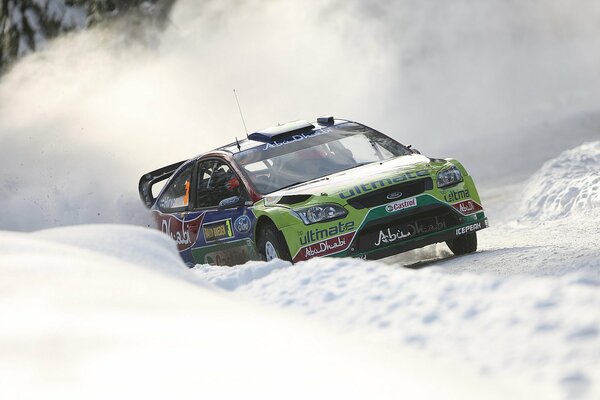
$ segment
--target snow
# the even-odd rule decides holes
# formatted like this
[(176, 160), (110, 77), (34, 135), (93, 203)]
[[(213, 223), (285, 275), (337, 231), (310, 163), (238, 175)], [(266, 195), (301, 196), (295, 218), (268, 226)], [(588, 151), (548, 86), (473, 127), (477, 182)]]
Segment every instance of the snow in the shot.
[(28, 23), (28, 25), (34, 32), (33, 38), (34, 42), (34, 47), (37, 49), (41, 49), (47, 42), (42, 30), (40, 23), (39, 16), (31, 8), (27, 8), (24, 13)]
[(524, 196), (526, 200), (523, 218), (527, 220), (550, 220), (567, 217), (572, 214), (598, 214), (600, 207), (600, 141), (586, 143), (576, 148), (563, 152), (560, 156), (545, 163), (541, 169), (533, 176), (525, 189)]
[(68, 5), (64, 0), (37, 0), (33, 2), (38, 5), (41, 9), (44, 9), (46, 18), (59, 23), (61, 30), (66, 31), (73, 29), (82, 29), (86, 26), (87, 14), (86, 6), (75, 5), (73, 4)]
[(25, 37), (20, 37), (19, 39), (19, 43), (17, 52), (18, 56), (22, 56), (30, 52), (31, 50), (28, 43), (27, 42)]
[(158, 232), (137, 227), (96, 225), (53, 229), (29, 234), (0, 231), (0, 313), (3, 323), (0, 332), (0, 398), (117, 398), (132, 397), (157, 398), (307, 398), (315, 396), (349, 398), (396, 398), (399, 392), (416, 399), (439, 398), (505, 398), (524, 393), (505, 384), (486, 385), (489, 379), (480, 379), (468, 368), (451, 368), (443, 363), (430, 364), (415, 351), (391, 352), (386, 347), (362, 342), (361, 337), (333, 332), (320, 323), (235, 298), (201, 284), (193, 284), (155, 271), (158, 265), (170, 270), (185, 269), (172, 242)]
[[(595, 398), (600, 392), (600, 261), (600, 216), (593, 196), (598, 186), (598, 142), (591, 142), (567, 151), (547, 163), (525, 183), (501, 187), (492, 193), (488, 209), (493, 228), (479, 232), (479, 252), (468, 256), (452, 257), (443, 243), (376, 262), (347, 259), (317, 259), (293, 266), (281, 262), (253, 263), (226, 269), (197, 265), (193, 270), (195, 275), (244, 298), (248, 297), (329, 322), (338, 331), (362, 333), (368, 342), (382, 343), (397, 349), (416, 349), (436, 360), (444, 359), (473, 367), (483, 376), (525, 381), (549, 390), (543, 398)], [(554, 191), (561, 193), (565, 187), (582, 194), (582, 200), (570, 201), (556, 221), (547, 204)], [(523, 208), (527, 217), (522, 219)]]
[[(88, 6), (84, 6), (69, 4), (64, 0), (35, 0), (30, 4), (20, 4), (24, 2), (9, 0), (6, 7), (10, 22), (6, 29), (14, 28), (19, 36), (19, 41), (17, 53), (19, 57), (23, 56), (35, 50), (43, 49), (47, 45), (48, 39), (45, 24), (51, 23), (58, 26), (59, 30), (63, 32), (83, 29), (87, 24)], [(28, 42), (28, 38), (34, 42), (32, 47)]]
[[(0, 335), (0, 398), (20, 397), (101, 398), (118, 396), (181, 397), (202, 396), (266, 398), (324, 396), (351, 398), (397, 398), (399, 392), (412, 398), (576, 398), (591, 399), (600, 396), (600, 277), (598, 216), (595, 202), (583, 202), (556, 220), (519, 219), (521, 206), (503, 211), (502, 203), (519, 204), (522, 191), (504, 189), (504, 195), (495, 193), (489, 207), (493, 227), (480, 233), (480, 251), (471, 255), (453, 258), (441, 244), (377, 262), (350, 259), (316, 259), (294, 265), (283, 261), (253, 262), (229, 268), (201, 265), (189, 270), (180, 260), (173, 243), (158, 231), (136, 226), (114, 225), (85, 225), (46, 229), (31, 233), (0, 232), (0, 314), (4, 323)], [(567, 175), (571, 179), (570, 186), (583, 191), (594, 173), (595, 143), (569, 150), (548, 163), (526, 183), (529, 188), (541, 182), (559, 188)], [(541, 215), (546, 203), (521, 200), (531, 215)]]
[[(600, 398), (600, 219), (598, 209), (598, 98), (598, 6), (591, 0), (579, 7), (534, 5), (523, 12), (521, 5), (498, 1), (483, 5), (466, 2), (446, 7), (409, 2), (410, 7), (350, 3), (336, 9), (334, 25), (322, 23), (320, 16), (332, 14), (327, 4), (308, 13), (303, 2), (243, 6), (179, 1), (162, 45), (152, 55), (122, 46), (121, 36), (98, 30), (52, 42), (49, 51), (25, 59), (2, 79), (0, 125), (3, 164), (0, 229), (39, 230), (32, 233), (0, 232), (0, 398), (216, 397), (221, 398), (536, 398)], [(492, 227), (479, 233), (479, 252), (454, 258), (443, 243), (376, 262), (345, 259), (318, 259), (292, 266), (286, 262), (250, 263), (229, 268), (198, 266), (189, 271), (181, 262), (172, 243), (156, 231), (136, 226), (90, 224), (105, 222), (146, 224), (135, 188), (141, 173), (234, 139), (240, 120), (231, 117), (231, 86), (244, 89), (255, 129), (325, 109), (364, 121), (431, 155), (456, 156), (474, 174)], [(33, 0), (63, 27), (85, 26), (85, 11), (62, 0)], [(31, 20), (9, 1), (11, 24), (22, 27)], [(198, 146), (165, 146), (165, 136)]]
[(64, 8), (64, 13), (60, 19), (60, 22), (62, 29), (82, 29), (86, 26), (87, 18), (87, 14), (86, 10), (82, 7), (76, 6), (73, 6)]
[(66, 6), (63, 2), (59, 1), (52, 1), (48, 2), (45, 0), (38, 0), (38, 4), (42, 7), (46, 7), (46, 14), (49, 19), (54, 20), (61, 20), (63, 15), (66, 13)]
[[(285, 269), (276, 269), (268, 276), (240, 284), (235, 290), (241, 294), (328, 321), (339, 331), (368, 331), (367, 340), (386, 344), (389, 348), (421, 350), (433, 359), (459, 360), (459, 365), (475, 366), (482, 376), (505, 377), (510, 380), (521, 378), (550, 389), (554, 396), (566, 395), (570, 397), (577, 392), (598, 392), (600, 348), (600, 278), (596, 275), (576, 274), (542, 278), (465, 274), (459, 276), (446, 274), (443, 266), (435, 266), (419, 271), (389, 266), (381, 263), (352, 260), (321, 259), (307, 262)], [(223, 287), (231, 288), (229, 280), (224, 283), (211, 276), (211, 281)], [(570, 379), (573, 375), (581, 378), (576, 388)], [(464, 257), (461, 262), (468, 263), (470, 257)]]
[(23, 16), (20, 8), (16, 6), (15, 2), (9, 0), (8, 5), (8, 12), (10, 16), (11, 23), (16, 26), (19, 31), (23, 30), (22, 29), (22, 24)]
[(26, 8), (24, 12), (26, 18), (29, 26), (30, 26), (32, 30), (37, 31), (35, 32), (40, 31), (41, 27), (39, 22), (39, 18), (37, 14), (30, 8)]
[(280, 260), (274, 260), (268, 263), (262, 262), (249, 262), (241, 266), (236, 266), (224, 269), (223, 267), (208, 265), (198, 265), (193, 269), (201, 279), (226, 290), (234, 290), (239, 288), (240, 286), (248, 284), (254, 281), (265, 277), (276, 270), (290, 267), (291, 263)]

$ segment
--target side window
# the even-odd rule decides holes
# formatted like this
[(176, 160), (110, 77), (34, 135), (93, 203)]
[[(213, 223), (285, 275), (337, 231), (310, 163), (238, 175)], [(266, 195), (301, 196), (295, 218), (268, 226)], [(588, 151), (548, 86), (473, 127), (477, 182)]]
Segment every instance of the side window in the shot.
[(166, 211), (175, 210), (181, 210), (187, 208), (190, 200), (190, 189), (192, 173), (194, 165), (192, 164), (183, 171), (169, 183), (167, 188), (158, 201), (159, 208)]
[(218, 160), (209, 160), (200, 162), (198, 170), (198, 177), (197, 194), (196, 199), (198, 208), (217, 207), (222, 200), (235, 196), (244, 196), (244, 192), (241, 187), (241, 183), (234, 171), (225, 162)]
[(343, 146), (353, 157), (356, 163), (370, 162), (376, 159), (382, 160), (394, 157), (393, 153), (383, 147), (377, 142), (371, 139), (367, 142), (363, 136), (356, 135), (356, 136), (347, 137), (339, 141), (339, 144)]

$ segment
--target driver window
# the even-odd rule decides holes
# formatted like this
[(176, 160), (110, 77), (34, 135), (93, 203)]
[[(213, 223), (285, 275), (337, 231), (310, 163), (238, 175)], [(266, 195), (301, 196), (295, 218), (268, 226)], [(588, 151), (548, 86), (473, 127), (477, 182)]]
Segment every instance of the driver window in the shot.
[(197, 192), (196, 200), (197, 204), (197, 208), (217, 207), (222, 200), (235, 196), (242, 196), (241, 183), (234, 171), (225, 162), (218, 160), (207, 160), (199, 163), (198, 169)]

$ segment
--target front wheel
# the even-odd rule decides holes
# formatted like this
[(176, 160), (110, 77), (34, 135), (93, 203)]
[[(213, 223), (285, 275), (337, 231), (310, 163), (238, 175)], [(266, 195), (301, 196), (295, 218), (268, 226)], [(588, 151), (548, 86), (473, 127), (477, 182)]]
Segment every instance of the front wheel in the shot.
[(477, 251), (477, 237), (476, 232), (472, 232), (455, 238), (451, 240), (446, 241), (446, 243), (452, 252), (456, 255), (461, 255), (471, 253)]
[(260, 231), (257, 243), (258, 250), (263, 260), (268, 261), (275, 259), (280, 259), (288, 261), (291, 261), (291, 257), (285, 239), (279, 230), (272, 224), (269, 224), (264, 227)]

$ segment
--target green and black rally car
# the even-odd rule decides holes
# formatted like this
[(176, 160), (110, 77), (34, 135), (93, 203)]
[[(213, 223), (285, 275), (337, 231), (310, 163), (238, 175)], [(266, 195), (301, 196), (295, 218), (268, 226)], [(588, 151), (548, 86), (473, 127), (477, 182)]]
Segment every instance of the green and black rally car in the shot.
[[(320, 256), (349, 257), (377, 259), (438, 242), (446, 242), (451, 251), (458, 255), (473, 252), (477, 249), (476, 231), (486, 228), (488, 223), (473, 181), (457, 160), (429, 158), (381, 133), (360, 123), (323, 116), (314, 123), (297, 121), (252, 133), (247, 138), (190, 159), (145, 174), (139, 181), (140, 196), (155, 218), (158, 228), (175, 240), (183, 259), (188, 265), (203, 264), (233, 265), (252, 260), (277, 258), (297, 262)], [(155, 198), (152, 188), (156, 183), (169, 179)]]

